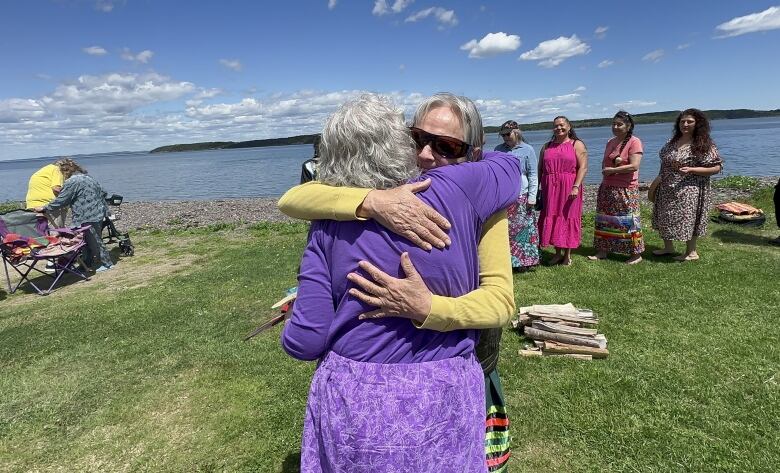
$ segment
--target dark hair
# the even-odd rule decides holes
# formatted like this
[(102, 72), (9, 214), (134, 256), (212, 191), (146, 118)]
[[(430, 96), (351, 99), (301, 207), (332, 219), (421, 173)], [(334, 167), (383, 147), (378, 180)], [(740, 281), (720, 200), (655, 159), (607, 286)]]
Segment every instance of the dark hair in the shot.
[(622, 152), (624, 148), (633, 135), (633, 132), (635, 124), (632, 116), (627, 111), (621, 110), (614, 115), (613, 119), (619, 119), (629, 124), (629, 128), (626, 136), (621, 143), (619, 148), (618, 155)]
[(314, 156), (316, 158), (320, 156), (319, 147), (320, 147), (321, 139), (321, 134), (316, 134), (313, 140)]
[[(558, 116), (553, 119), (553, 125), (556, 120), (561, 119), (565, 120), (566, 122), (570, 127), (570, 129), (568, 133), (568, 138), (572, 139), (574, 141), (578, 141), (576, 140), (583, 141), (578, 138), (578, 137), (575, 131), (574, 127), (570, 121), (566, 116)], [(555, 137), (554, 132), (551, 138), (550, 142), (554, 141)]]
[(690, 108), (681, 112), (675, 121), (671, 143), (675, 143), (681, 138), (682, 134), (679, 124), (683, 116), (688, 115), (692, 116), (695, 120), (695, 124), (691, 146), (691, 150), (694, 155), (702, 156), (707, 154), (714, 144), (710, 136), (710, 126), (709, 121), (706, 116), (700, 109)]

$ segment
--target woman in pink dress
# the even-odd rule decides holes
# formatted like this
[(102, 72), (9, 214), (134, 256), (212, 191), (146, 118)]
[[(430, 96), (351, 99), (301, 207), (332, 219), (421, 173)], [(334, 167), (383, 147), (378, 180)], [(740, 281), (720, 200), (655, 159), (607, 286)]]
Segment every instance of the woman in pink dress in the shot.
[(539, 173), (543, 199), (543, 206), (538, 221), (541, 247), (555, 246), (555, 255), (550, 261), (550, 265), (561, 264), (567, 266), (571, 265), (571, 249), (579, 247), (581, 239), (582, 209), (583, 198), (581, 188), (587, 169), (587, 150), (584, 144), (577, 136), (572, 125), (565, 116), (555, 117), (552, 139), (541, 148), (539, 164)]

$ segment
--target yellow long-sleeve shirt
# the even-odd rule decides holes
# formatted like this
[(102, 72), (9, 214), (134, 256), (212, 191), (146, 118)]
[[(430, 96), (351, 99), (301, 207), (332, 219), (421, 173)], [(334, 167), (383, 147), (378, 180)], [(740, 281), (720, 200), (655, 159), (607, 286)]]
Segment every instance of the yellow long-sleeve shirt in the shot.
[[(478, 245), (478, 256), (480, 265), (479, 288), (459, 297), (449, 297), (433, 295), (430, 313), (422, 324), (415, 324), (420, 328), (442, 331), (461, 329), (479, 329), (501, 327), (507, 324), (515, 309), (506, 211), (495, 213), (485, 224)], [(288, 216), (305, 220), (324, 219), (345, 221), (359, 219), (355, 213), (371, 189), (332, 187), (313, 181), (291, 188), (278, 202), (279, 209)]]

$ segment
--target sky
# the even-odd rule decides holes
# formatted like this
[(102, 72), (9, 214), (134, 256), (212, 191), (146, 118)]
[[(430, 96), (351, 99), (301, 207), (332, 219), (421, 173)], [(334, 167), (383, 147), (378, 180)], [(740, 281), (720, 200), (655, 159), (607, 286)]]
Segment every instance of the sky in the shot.
[(406, 0), (199, 1), (169, 0), (6, 0), (0, 4), (0, 160), (105, 152), (149, 150), (160, 145), (206, 141), (239, 141), (316, 133), (338, 105), (367, 91), (387, 95), (409, 116), (423, 97), (443, 90), (467, 96), (477, 103), (486, 125), (498, 125), (509, 118), (524, 123), (547, 121), (560, 114), (575, 119), (612, 116), (619, 108), (634, 113), (683, 109), (780, 108), (780, 53), (780, 1), (708, 0), (634, 2), (561, 0), (557, 2)]

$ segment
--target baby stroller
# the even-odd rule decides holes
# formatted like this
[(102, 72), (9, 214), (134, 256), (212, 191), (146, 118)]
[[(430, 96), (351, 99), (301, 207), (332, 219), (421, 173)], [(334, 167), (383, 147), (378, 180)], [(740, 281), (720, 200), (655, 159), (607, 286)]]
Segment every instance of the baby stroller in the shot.
[[(121, 255), (126, 256), (134, 256), (134, 247), (127, 232), (121, 234), (113, 223), (121, 218), (119, 212), (123, 197), (115, 194), (106, 197), (106, 202), (109, 207), (109, 211), (103, 222), (101, 234), (102, 240), (107, 244), (114, 244), (118, 243)], [(116, 209), (112, 211), (112, 207)]]

